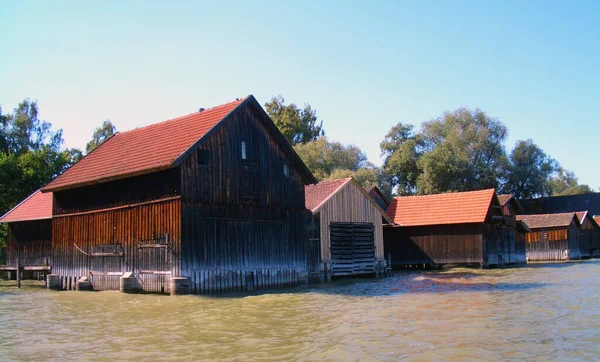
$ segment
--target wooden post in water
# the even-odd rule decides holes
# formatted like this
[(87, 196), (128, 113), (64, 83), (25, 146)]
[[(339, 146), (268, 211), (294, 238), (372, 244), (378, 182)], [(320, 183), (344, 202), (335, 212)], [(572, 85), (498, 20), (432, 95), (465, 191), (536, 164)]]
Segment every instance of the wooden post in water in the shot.
[(16, 274), (17, 284), (17, 288), (21, 288), (21, 269), (20, 260), (21, 259), (17, 258), (17, 267)]

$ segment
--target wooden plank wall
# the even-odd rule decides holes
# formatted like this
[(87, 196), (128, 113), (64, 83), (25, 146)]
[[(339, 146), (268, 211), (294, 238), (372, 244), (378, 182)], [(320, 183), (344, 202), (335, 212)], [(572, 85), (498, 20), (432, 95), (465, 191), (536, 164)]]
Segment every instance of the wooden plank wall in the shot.
[(586, 217), (580, 227), (580, 252), (582, 258), (588, 258), (595, 254), (599, 247), (600, 241), (598, 237), (598, 229), (594, 222), (588, 217)]
[(486, 266), (503, 264), (502, 258), (504, 254), (503, 244), (502, 225), (497, 223), (485, 222), (483, 229), (483, 265)]
[[(190, 153), (181, 166), (182, 224), (182, 275), (194, 277), (195, 290), (199, 293), (211, 292), (214, 287), (206, 288), (199, 286), (214, 280), (234, 280), (233, 290), (245, 289), (246, 281), (259, 276), (267, 278), (263, 285), (289, 285), (307, 277), (308, 224), (312, 216), (304, 207), (304, 176), (258, 117), (257, 111), (251, 105), (237, 111), (229, 121), (221, 126), (199, 145), (199, 149), (208, 152), (208, 163), (202, 163), (198, 151)], [(241, 141), (246, 143), (246, 161), (241, 158)], [(283, 170), (286, 163), (290, 165), (290, 176), (285, 176)], [(245, 274), (254, 276), (246, 280)], [(266, 275), (275, 275), (269, 279)]]
[(526, 233), (519, 229), (517, 229), (515, 233), (515, 251), (516, 249), (515, 257), (516, 255), (515, 264), (523, 264), (527, 262), (527, 250)]
[(349, 182), (331, 198), (317, 211), (320, 216), (321, 253), (323, 260), (331, 260), (330, 245), (330, 223), (335, 222), (368, 222), (374, 224), (376, 259), (383, 261), (385, 258), (382, 219), (381, 213), (360, 190), (357, 185), (352, 182)]
[[(168, 236), (172, 258), (170, 273), (174, 276), (181, 276), (180, 261), (180, 197), (175, 197), (161, 200), (103, 210), (57, 216), (53, 217), (53, 263), (52, 272), (68, 280), (72, 280), (84, 276), (91, 276), (94, 290), (119, 290), (119, 277), (123, 272), (132, 271), (137, 274), (143, 263), (138, 241), (163, 240)], [(168, 292), (170, 275), (143, 274), (138, 277), (145, 291)], [(112, 256), (108, 257), (90, 256), (99, 245), (119, 244), (124, 252), (122, 258)], [(154, 268), (160, 270), (164, 266), (145, 263), (144, 268)], [(92, 265), (96, 269), (103, 268), (94, 274), (90, 275)]]
[(51, 239), (52, 235), (51, 231), (52, 223), (50, 219), (45, 220), (39, 220), (9, 223), (8, 227), (7, 244), (7, 256), (6, 265), (16, 265), (18, 257), (21, 265), (46, 265), (46, 262), (51, 263), (52, 252), (51, 251), (52, 243)]
[(386, 253), (391, 253), (393, 267), (394, 266), (428, 264), (483, 264), (483, 244), (482, 240), (483, 224), (461, 224), (457, 225), (442, 225), (411, 227), (395, 227), (383, 226)]
[(571, 224), (569, 228), (564, 227), (560, 228), (534, 229), (525, 235), (526, 241), (526, 255), (528, 261), (557, 261), (573, 259), (579, 259), (579, 253), (577, 245), (577, 235), (578, 233), (576, 225)]

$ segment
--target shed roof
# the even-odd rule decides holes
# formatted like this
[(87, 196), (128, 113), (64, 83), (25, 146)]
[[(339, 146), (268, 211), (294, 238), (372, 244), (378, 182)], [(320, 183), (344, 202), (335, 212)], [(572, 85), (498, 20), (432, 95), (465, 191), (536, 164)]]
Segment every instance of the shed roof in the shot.
[(32, 221), (33, 220), (51, 219), (52, 215), (52, 199), (53, 201), (52, 193), (43, 193), (37, 190), (1, 217), (0, 218), (0, 222)]
[(587, 216), (588, 212), (586, 211), (578, 211), (580, 212), (575, 212), (575, 214), (577, 217), (579, 223), (582, 224), (584, 220)]
[(305, 202), (306, 208), (310, 210), (314, 213), (318, 212), (321, 207), (338, 192), (350, 183), (354, 183), (355, 185), (368, 200), (380, 211), (382, 215), (388, 222), (393, 222), (387, 214), (375, 201), (369, 193), (352, 177), (333, 180), (326, 180), (313, 185), (309, 185), (305, 186)]
[(593, 219), (600, 228), (600, 215), (595, 215), (594, 214)]
[(370, 194), (373, 192), (377, 193), (385, 203), (389, 205), (389, 201), (390, 202), (388, 199), (381, 191), (377, 186), (370, 186), (365, 188), (365, 191)]
[(542, 214), (526, 215), (517, 215), (517, 220), (525, 222), (530, 229), (548, 228), (557, 227), (568, 227), (576, 216), (575, 212), (571, 212), (567, 213)]
[(513, 194), (500, 194), (499, 196), (498, 194), (498, 199), (501, 205), (503, 206), (507, 204), (514, 196)]
[(389, 206), (387, 212), (396, 224), (403, 226), (416, 226), (479, 223), (485, 222), (488, 212), (496, 194), (494, 189), (488, 189), (486, 190), (438, 194), (419, 196), (412, 196), (394, 197)]
[[(239, 99), (225, 104), (159, 123), (116, 134), (87, 155), (81, 160), (51, 182), (42, 191), (55, 191), (118, 179), (157, 171), (173, 167), (180, 163), (185, 155), (207, 135), (239, 107), (252, 102), (258, 107), (267, 119), (268, 117), (258, 102), (251, 95), (243, 99)], [(302, 162), (284, 136), (278, 134), (278, 139), (286, 145), (287, 150), (297, 161), (300, 166), (310, 179), (315, 182), (314, 177)], [(274, 123), (272, 127), (276, 130)]]

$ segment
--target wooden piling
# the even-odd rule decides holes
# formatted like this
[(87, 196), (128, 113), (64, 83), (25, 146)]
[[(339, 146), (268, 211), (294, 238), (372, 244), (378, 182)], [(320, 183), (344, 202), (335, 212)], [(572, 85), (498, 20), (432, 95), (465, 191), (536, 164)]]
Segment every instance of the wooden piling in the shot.
[(18, 258), (16, 259), (17, 267), (16, 274), (17, 284), (17, 288), (21, 288), (21, 271), (20, 258)]

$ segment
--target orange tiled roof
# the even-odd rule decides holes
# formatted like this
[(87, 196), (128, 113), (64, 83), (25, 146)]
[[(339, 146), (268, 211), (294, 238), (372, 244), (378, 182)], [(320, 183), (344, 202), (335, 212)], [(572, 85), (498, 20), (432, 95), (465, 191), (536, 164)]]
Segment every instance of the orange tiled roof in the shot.
[(306, 208), (314, 212), (320, 206), (328, 199), (339, 189), (352, 180), (350, 177), (348, 178), (340, 179), (323, 181), (317, 184), (313, 185), (309, 185), (305, 186), (305, 202)]
[(576, 215), (578, 220), (580, 224), (582, 224), (587, 215), (588, 212), (586, 211), (582, 211), (578, 212), (575, 212), (575, 216)]
[(392, 218), (395, 223), (401, 226), (418, 226), (471, 223), (484, 223), (495, 194), (495, 189), (488, 189), (486, 190), (417, 196), (394, 197), (387, 210), (388, 215)]
[(0, 222), (8, 222), (25, 221), (46, 219), (50, 219), (52, 216), (52, 202), (53, 200), (52, 193), (41, 193), (39, 189), (1, 217)]
[(512, 194), (500, 194), (502, 195), (498, 195), (498, 199), (501, 205), (503, 206), (514, 197), (513, 196)]
[(52, 191), (139, 174), (151, 172), (172, 167), (174, 161), (192, 146), (210, 130), (248, 98), (245, 98), (181, 117), (129, 131), (116, 134), (50, 183), (42, 190)]
[(598, 224), (599, 227), (600, 225), (600, 216), (598, 215), (594, 215), (593, 217), (594, 221)]
[(565, 227), (570, 225), (574, 217), (576, 217), (575, 213), (571, 212), (567, 213), (542, 214), (524, 215), (517, 215), (517, 220), (525, 222), (530, 229), (548, 228), (555, 227)]

